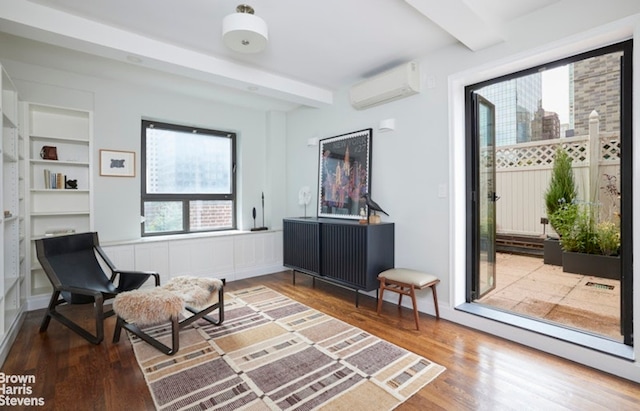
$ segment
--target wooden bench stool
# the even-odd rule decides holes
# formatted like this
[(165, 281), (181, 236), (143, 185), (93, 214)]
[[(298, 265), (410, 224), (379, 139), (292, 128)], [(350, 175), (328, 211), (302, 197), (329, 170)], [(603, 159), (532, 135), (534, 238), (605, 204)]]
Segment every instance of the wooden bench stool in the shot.
[(439, 319), (439, 311), (437, 299), (436, 286), (440, 281), (435, 275), (430, 274), (420, 271), (402, 268), (395, 268), (384, 271), (377, 276), (380, 283), (379, 296), (377, 308), (378, 315), (382, 307), (384, 290), (387, 290), (399, 293), (398, 309), (401, 306), (403, 295), (411, 296), (416, 326), (419, 331), (419, 318), (415, 294), (416, 289), (420, 290), (429, 287), (432, 289), (436, 315)]

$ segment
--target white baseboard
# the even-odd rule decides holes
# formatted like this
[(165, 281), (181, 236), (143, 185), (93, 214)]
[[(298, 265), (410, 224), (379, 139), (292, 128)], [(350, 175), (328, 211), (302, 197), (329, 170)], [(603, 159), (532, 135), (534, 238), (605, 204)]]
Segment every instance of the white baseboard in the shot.
[(289, 269), (279, 264), (269, 266), (265, 266), (253, 267), (245, 269), (238, 269), (231, 277), (228, 281), (238, 280), (271, 274), (279, 272), (288, 270)]
[(5, 336), (0, 347), (0, 365), (1, 367), (4, 363), (23, 323), (25, 318), (26, 312), (23, 307), (22, 311), (17, 315), (16, 319)]
[(44, 308), (48, 306), (51, 295), (47, 294), (45, 295), (40, 295), (32, 296), (27, 299), (27, 311), (32, 311)]

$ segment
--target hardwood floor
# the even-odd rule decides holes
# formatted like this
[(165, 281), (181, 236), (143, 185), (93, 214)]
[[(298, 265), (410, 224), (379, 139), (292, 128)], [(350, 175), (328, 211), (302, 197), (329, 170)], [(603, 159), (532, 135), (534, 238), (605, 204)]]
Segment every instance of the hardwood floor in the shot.
[[(296, 286), (292, 285), (290, 272), (286, 272), (227, 283), (226, 291), (231, 291), (258, 285), (265, 285), (292, 298), (423, 356), (446, 367), (446, 371), (402, 405), (397, 410), (541, 410), (636, 410), (640, 401), (640, 384), (597, 371), (538, 351), (423, 314), (419, 317), (421, 331), (416, 331), (412, 312), (406, 309), (398, 310), (395, 305), (385, 303), (381, 317), (375, 313), (375, 299), (364, 296), (360, 296), (360, 308), (355, 308), (353, 292), (317, 280), (314, 289), (310, 276), (296, 275)], [(29, 313), (1, 371), (7, 374), (35, 374), (31, 396), (44, 398), (45, 403), (41, 410), (153, 410), (153, 403), (128, 341), (125, 337), (117, 345), (111, 342), (114, 318), (109, 318), (105, 325), (105, 341), (97, 346), (90, 344), (55, 321), (51, 322), (47, 333), (39, 333), (38, 329), (43, 311)], [(83, 309), (80, 315), (87, 324), (91, 324), (91, 311)]]

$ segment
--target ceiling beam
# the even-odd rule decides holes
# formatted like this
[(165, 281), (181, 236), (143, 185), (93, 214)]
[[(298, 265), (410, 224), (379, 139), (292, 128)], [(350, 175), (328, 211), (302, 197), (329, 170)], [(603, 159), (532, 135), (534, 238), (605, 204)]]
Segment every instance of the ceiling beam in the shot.
[(468, 6), (464, 0), (404, 0), (410, 5), (433, 22), (449, 33), (472, 51), (477, 51), (504, 41), (504, 39), (497, 26), (486, 21), (477, 14)]
[(54, 45), (125, 62), (132, 56), (140, 60), (138, 65), (191, 78), (312, 107), (322, 107), (333, 103), (333, 91), (272, 73), (253, 67), (218, 58), (211, 55), (183, 48), (90, 20), (27, 1), (0, 0), (0, 30), (7, 33)]

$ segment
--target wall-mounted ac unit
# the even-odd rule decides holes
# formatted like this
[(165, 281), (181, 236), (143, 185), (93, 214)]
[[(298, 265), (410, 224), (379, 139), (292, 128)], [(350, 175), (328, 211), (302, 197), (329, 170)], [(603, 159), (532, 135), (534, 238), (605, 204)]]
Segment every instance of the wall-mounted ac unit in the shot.
[(365, 80), (353, 86), (350, 91), (350, 100), (353, 107), (360, 110), (409, 96), (420, 92), (420, 72), (418, 62), (409, 62)]

